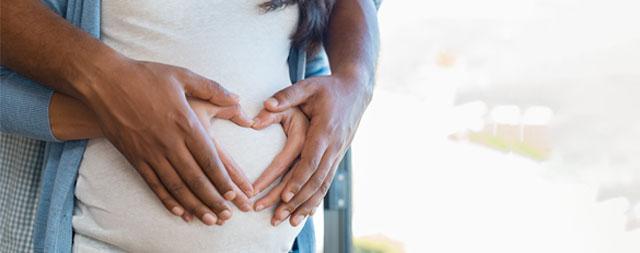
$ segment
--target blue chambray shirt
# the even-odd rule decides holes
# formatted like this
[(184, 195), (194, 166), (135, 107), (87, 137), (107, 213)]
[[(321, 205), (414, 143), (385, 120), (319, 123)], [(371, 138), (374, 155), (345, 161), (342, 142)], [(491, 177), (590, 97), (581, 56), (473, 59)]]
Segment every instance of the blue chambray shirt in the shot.
[[(75, 202), (74, 189), (79, 166), (86, 146), (86, 140), (61, 142), (53, 136), (50, 126), (48, 111), (53, 90), (41, 85), (10, 70), (3, 67), (0, 71), (1, 76), (0, 89), (0, 132), (20, 135), (39, 140), (46, 141), (43, 169), (41, 179), (41, 191), (35, 224), (34, 240), (35, 244), (35, 252), (71, 252), (73, 234), (71, 221)], [(45, 0), (44, 2), (48, 7), (74, 25), (97, 38), (100, 36), (100, 0)], [(307, 59), (305, 51), (293, 48), (288, 59), (292, 83), (307, 77), (330, 74), (326, 55), (323, 51), (311, 59)], [(299, 252), (315, 252), (315, 242), (313, 225), (310, 218), (296, 240), (296, 247)]]

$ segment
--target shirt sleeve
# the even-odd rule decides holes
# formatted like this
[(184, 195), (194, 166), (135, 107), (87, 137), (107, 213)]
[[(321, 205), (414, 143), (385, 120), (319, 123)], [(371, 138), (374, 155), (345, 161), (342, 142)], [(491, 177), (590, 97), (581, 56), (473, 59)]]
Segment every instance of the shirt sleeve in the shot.
[(53, 94), (53, 90), (5, 68), (2, 68), (0, 74), (0, 132), (14, 134), (45, 141), (60, 141), (53, 135), (49, 118), (49, 107), (51, 98)]
[(329, 64), (328, 57), (323, 47), (312, 57), (308, 57), (305, 67), (305, 78), (317, 76), (329, 75), (331, 73)]
[(384, 0), (373, 0), (374, 3), (376, 7), (376, 9), (379, 9), (381, 4), (382, 4), (382, 1)]

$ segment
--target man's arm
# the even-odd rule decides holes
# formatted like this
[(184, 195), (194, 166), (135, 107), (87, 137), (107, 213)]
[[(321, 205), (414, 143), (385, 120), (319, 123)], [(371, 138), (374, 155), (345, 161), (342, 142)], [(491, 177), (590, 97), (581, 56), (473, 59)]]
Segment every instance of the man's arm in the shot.
[(0, 83), (0, 132), (22, 136), (37, 140), (55, 142), (59, 141), (53, 134), (51, 130), (48, 114), (49, 104), (53, 91), (47, 87), (38, 84), (3, 67), (1, 70)]
[(354, 88), (361, 88), (371, 92), (365, 94), (367, 98), (371, 98), (379, 48), (379, 37), (378, 24), (375, 5), (371, 0), (337, 0), (331, 15), (328, 29), (327, 38), (325, 43), (332, 73), (336, 75), (351, 78), (358, 81), (344, 83), (342, 86), (350, 86)]
[[(156, 63), (134, 61), (123, 56), (70, 24), (49, 10), (37, 0), (21, 0), (9, 1), (3, 0), (1, 9), (0, 46), (2, 65), (65, 94), (76, 98), (89, 107), (94, 113), (103, 133), (138, 171), (167, 208), (177, 215), (182, 215), (185, 211), (197, 215), (205, 224), (214, 224), (218, 219), (223, 220), (230, 218), (231, 212), (225, 200), (231, 200), (243, 194), (231, 180), (215, 150), (215, 146), (188, 105), (185, 94), (223, 106), (237, 105), (237, 97), (229, 93), (218, 84), (182, 68)], [(243, 209), (249, 203), (236, 203)]]
[(283, 203), (276, 210), (272, 222), (275, 226), (289, 217), (291, 225), (298, 225), (302, 218), (313, 213), (315, 208), (320, 204), (332, 181), (337, 167), (352, 140), (361, 118), (372, 96), (373, 84), (378, 48), (378, 30), (375, 6), (371, 0), (338, 0), (335, 5), (329, 23), (326, 46), (332, 73), (328, 76), (309, 78), (280, 91), (264, 103), (267, 110), (276, 111), (300, 105), (310, 119), (310, 126), (300, 160), (291, 168), (289, 179), (283, 181), (284, 187), (281, 196)]

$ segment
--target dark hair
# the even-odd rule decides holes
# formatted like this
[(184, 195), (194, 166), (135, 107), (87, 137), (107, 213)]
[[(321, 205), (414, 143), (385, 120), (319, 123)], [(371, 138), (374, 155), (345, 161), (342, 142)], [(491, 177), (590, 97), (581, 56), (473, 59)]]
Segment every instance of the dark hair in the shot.
[(298, 24), (296, 32), (292, 36), (292, 46), (305, 49), (309, 52), (314, 52), (318, 50), (324, 38), (332, 8), (335, 0), (271, 0), (260, 5), (265, 11), (273, 11), (290, 5), (297, 4), (300, 12)]

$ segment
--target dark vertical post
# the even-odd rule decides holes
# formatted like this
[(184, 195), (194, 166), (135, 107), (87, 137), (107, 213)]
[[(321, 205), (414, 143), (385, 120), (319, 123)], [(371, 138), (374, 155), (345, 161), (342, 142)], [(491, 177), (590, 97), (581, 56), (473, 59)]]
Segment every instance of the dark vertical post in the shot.
[(324, 237), (324, 253), (349, 253), (353, 252), (352, 232), (351, 214), (352, 216), (352, 203), (351, 188), (352, 184), (351, 169), (351, 150), (348, 150), (345, 155), (338, 168), (333, 182), (324, 200), (324, 224), (325, 228)]

